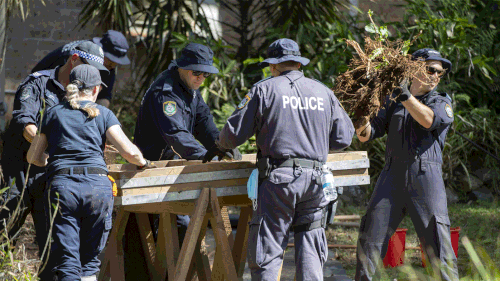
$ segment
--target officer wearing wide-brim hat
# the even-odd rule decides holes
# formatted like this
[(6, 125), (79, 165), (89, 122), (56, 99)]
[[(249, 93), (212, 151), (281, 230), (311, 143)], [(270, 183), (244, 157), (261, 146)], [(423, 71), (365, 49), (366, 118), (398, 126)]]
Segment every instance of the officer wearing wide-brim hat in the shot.
[(84, 40), (74, 41), (59, 47), (47, 55), (33, 68), (31, 72), (36, 72), (41, 70), (52, 69), (59, 65), (63, 65), (74, 51), (76, 46), (83, 42), (87, 41), (92, 42), (101, 47), (103, 51), (104, 59), (103, 63), (107, 71), (101, 71), (101, 77), (108, 87), (102, 90), (99, 94), (97, 101), (97, 103), (109, 108), (109, 106), (113, 95), (112, 93), (116, 76), (116, 69), (117, 65), (126, 65), (130, 64), (130, 60), (127, 55), (129, 46), (125, 37), (121, 32), (113, 30), (109, 30), (101, 37), (95, 37), (91, 40)]
[(323, 266), (327, 258), (328, 250), (324, 227), (322, 223), (323, 211), (329, 202), (324, 196), (322, 187), (318, 182), (321, 175), (320, 168), (327, 159), (329, 151), (342, 149), (350, 145), (354, 132), (353, 124), (332, 91), (320, 82), (306, 77), (299, 69), (301, 65), (309, 64), (309, 60), (301, 56), (297, 43), (289, 39), (279, 39), (271, 44), (268, 49), (268, 58), (260, 64), (264, 67), (269, 65), (272, 77), (256, 83), (241, 102), (222, 130), (216, 143), (219, 148), (226, 149), (237, 147), (255, 134), (256, 140), (260, 184), (258, 190), (257, 206), (253, 214), (248, 237), (248, 257), (252, 280), (277, 280), (290, 233), (294, 231), (296, 275), (296, 280), (323, 280)]
[(308, 58), (302, 57), (297, 43), (291, 39), (283, 38), (275, 41), (268, 47), (267, 54), (267, 58), (258, 65), (261, 67), (268, 67), (271, 63), (275, 65), (287, 61), (293, 61), (301, 63), (301, 65), (307, 65), (310, 61)]
[[(213, 66), (213, 51), (207, 46), (196, 43), (188, 43), (183, 49), (179, 58), (172, 62), (166, 71), (160, 74), (151, 85), (144, 96), (139, 110), (134, 137), (134, 142), (141, 150), (145, 158), (153, 160), (164, 160), (179, 159), (196, 160), (203, 159), (209, 148), (214, 146), (215, 140), (219, 134), (208, 106), (204, 101), (200, 93), (199, 88), (208, 77), (219, 72), (217, 68)], [(182, 241), (189, 222), (189, 216), (178, 215), (177, 219), (180, 241)], [(242, 159), (238, 149), (231, 150), (224, 151), (224, 156), (236, 159)], [(159, 224), (154, 224), (155, 233)], [(157, 215), (154, 221), (158, 222)]]
[(442, 175), (443, 153), (447, 133), (453, 124), (454, 118), (451, 98), (445, 93), (438, 93), (436, 89), (443, 76), (451, 71), (452, 65), (450, 61), (442, 57), (438, 51), (428, 48), (415, 51), (412, 55), (412, 59), (425, 62), (425, 71), (416, 74), (409, 87), (405, 82), (388, 97), (384, 106), (372, 120), (356, 129), (358, 137), (363, 143), (383, 136), (387, 133), (385, 164), (373, 192), (365, 215), (361, 221), (357, 251), (357, 259), (356, 280), (371, 280), (377, 278), (376, 271), (387, 250), (389, 240), (406, 214), (410, 216), (425, 253), (430, 256), (431, 264), (438, 265), (437, 271), (443, 280), (458, 280), (457, 260), (451, 245), (450, 234), (450, 220), (448, 214), (445, 186)]

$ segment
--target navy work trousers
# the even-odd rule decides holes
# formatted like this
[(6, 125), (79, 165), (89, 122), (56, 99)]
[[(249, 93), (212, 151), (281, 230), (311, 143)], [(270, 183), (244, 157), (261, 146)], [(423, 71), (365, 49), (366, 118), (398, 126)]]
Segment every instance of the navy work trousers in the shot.
[(422, 246), (433, 260), (437, 260), (441, 264), (440, 273), (442, 280), (458, 280), (457, 261), (451, 244), (450, 229), (445, 188), (442, 176), (441, 163), (426, 159), (408, 160), (408, 161), (389, 159), (386, 164), (378, 180), (368, 206), (366, 214), (362, 219), (360, 227), (357, 251), (357, 266), (355, 280), (370, 280), (379, 278), (378, 268), (387, 251), (389, 240), (406, 214), (409, 214), (416, 230)]
[[(277, 280), (280, 269), (282, 265), (284, 253), (289, 239), (289, 234), (292, 226), (309, 223), (321, 219), (322, 215), (322, 209), (329, 203), (324, 197), (322, 187), (316, 184), (313, 176), (319, 176), (321, 172), (310, 169), (279, 168), (272, 171), (267, 179), (259, 186), (257, 208), (250, 223), (248, 242), (248, 259), (251, 272), (252, 280)], [(327, 259), (328, 252), (325, 232), (324, 228), (318, 228), (308, 231), (294, 233), (295, 247), (296, 280), (323, 280), (323, 266)]]
[(54, 205), (59, 205), (53, 225), (52, 236), (52, 242), (48, 265), (56, 280), (63, 281), (78, 280), (82, 277), (95, 275), (99, 273), (100, 261), (98, 257), (106, 243), (112, 224), (113, 199), (111, 182), (106, 175), (86, 174), (63, 174), (54, 176), (51, 180), (46, 193), (53, 207), (46, 209), (47, 216), (54, 214)]

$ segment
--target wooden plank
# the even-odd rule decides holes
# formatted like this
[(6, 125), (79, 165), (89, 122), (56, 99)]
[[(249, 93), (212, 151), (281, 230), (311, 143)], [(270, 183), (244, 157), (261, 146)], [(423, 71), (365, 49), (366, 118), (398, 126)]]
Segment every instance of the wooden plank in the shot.
[[(150, 187), (169, 186), (189, 183), (210, 182), (235, 179), (248, 178), (253, 171), (254, 167), (250, 168), (238, 169), (195, 173), (183, 174), (160, 175), (145, 177), (139, 177), (120, 179), (117, 184), (121, 189), (125, 189), (145, 187)], [(356, 167), (351, 168), (367, 168), (360, 165)], [(338, 162), (343, 164), (348, 162)], [(354, 160), (358, 162), (363, 160)]]
[(253, 211), (251, 206), (246, 207), (242, 207), (240, 211), (240, 216), (238, 222), (237, 230), (233, 247), (232, 253), (233, 259), (235, 263), (235, 267), (238, 277), (242, 278), (244, 271), (246, 261), (247, 253), (248, 240), (249, 228), (249, 223), (251, 219)]
[[(139, 195), (152, 194), (160, 194), (170, 192), (179, 192), (193, 190), (200, 190), (207, 187), (216, 188), (243, 186), (245, 186), (248, 180), (248, 176), (243, 178), (235, 179), (219, 180), (178, 184), (151, 186), (143, 186), (132, 188), (119, 188), (119, 192), (118, 197)], [(368, 176), (368, 168), (361, 168), (363, 169), (340, 170), (332, 171), (332, 175), (340, 181), (347, 180), (351, 177)]]
[[(177, 160), (172, 160), (152, 161), (158, 168), (169, 167), (181, 166), (194, 165), (198, 165), (203, 164), (201, 160), (191, 160), (179, 159)], [(112, 164), (107, 166), (110, 172), (119, 172), (129, 170), (137, 170), (137, 166), (133, 164)], [(239, 162), (256, 162), (256, 154), (245, 154)], [(230, 161), (224, 160), (221, 162), (238, 162), (236, 161)], [(213, 163), (220, 163), (218, 162), (210, 162)]]
[(197, 242), (200, 231), (203, 226), (204, 219), (207, 209), (210, 198), (210, 190), (206, 188), (202, 190), (202, 191), (196, 203), (196, 206), (191, 218), (183, 243), (178, 262), (177, 261), (176, 268), (175, 278), (172, 280), (181, 281), (187, 280), (186, 279), (188, 271)]
[(154, 203), (139, 205), (132, 205), (122, 207), (127, 211), (137, 213), (155, 213), (153, 214), (171, 213), (185, 215), (191, 215), (195, 207), (195, 202), (176, 202), (172, 201), (170, 202), (162, 202)]
[[(115, 203), (117, 205), (126, 205), (124, 206), (133, 205), (155, 203), (170, 201), (176, 201), (193, 200), (199, 197), (200, 190), (184, 190), (186, 191), (174, 192), (165, 192), (149, 194), (140, 194), (121, 197), (116, 198)], [(354, 175), (334, 176), (334, 186), (347, 186), (369, 184), (370, 178), (368, 175), (368, 171), (366, 168), (361, 175)], [(217, 196), (227, 196), (246, 195), (246, 185), (241, 185), (240, 186), (222, 187), (216, 188)], [(345, 173), (349, 171), (333, 171), (336, 173)]]
[(115, 222), (115, 226), (113, 229), (111, 234), (114, 239), (113, 243), (111, 243), (110, 256), (110, 274), (112, 280), (125, 280), (124, 263), (124, 255), (122, 238), (129, 218), (130, 213), (122, 209), (124, 208), (119, 208)]
[[(227, 238), (223, 220), (221, 214), (221, 210), (218, 201), (216, 193), (214, 189), (210, 189), (210, 205), (213, 218), (210, 219), (213, 232), (222, 257), (222, 261), (226, 280), (237, 280), (237, 276), (232, 255), (231, 249)], [(212, 271), (216, 270), (213, 267)]]
[(225, 206), (247, 206), (252, 204), (247, 194), (241, 194), (243, 195), (225, 196), (218, 196), (219, 204)]
[[(160, 168), (152, 169), (148, 169), (141, 171), (137, 171), (137, 166), (130, 164), (120, 164), (108, 165), (108, 169), (110, 173), (115, 179), (119, 179), (121, 177), (114, 175), (121, 174), (138, 175), (151, 176), (148, 174), (156, 174), (160, 171), (166, 168), (181, 168), (175, 171), (182, 171), (182, 173), (190, 173), (206, 171), (227, 170), (236, 169), (236, 167), (242, 167), (246, 166), (250, 168), (255, 167), (256, 159), (256, 154), (244, 154), (242, 161), (234, 161), (228, 162), (224, 161), (220, 162), (213, 162), (202, 164), (200, 160), (180, 160), (158, 161), (152, 161)], [(327, 162), (350, 160), (355, 160), (367, 158), (367, 151), (350, 151), (346, 152), (332, 153), (328, 155)], [(190, 168), (182, 169), (187, 166), (193, 166)]]
[[(163, 193), (147, 194), (142, 194), (118, 198), (116, 205), (131, 205), (144, 204), (164, 202), (179, 201), (190, 201), (194, 200), (198, 198), (202, 190), (186, 190), (188, 191), (176, 192)], [(227, 187), (219, 188), (215, 188), (216, 192), (218, 196), (228, 196), (243, 195), (247, 194), (247, 185), (242, 185), (240, 186)]]
[(157, 186), (148, 186), (132, 188), (121, 189), (122, 193), (122, 196), (136, 195), (141, 194), (166, 193), (167, 192), (178, 192), (192, 190), (200, 190), (207, 187), (212, 188), (228, 187), (235, 186), (246, 185), (250, 172), (247, 177), (243, 178), (236, 179), (218, 180), (213, 181), (197, 182), (178, 184), (167, 185)]
[(150, 278), (150, 280), (154, 280), (158, 278), (156, 278), (156, 269), (154, 265), (155, 263), (156, 256), (155, 243), (148, 214), (143, 213), (139, 214), (136, 214), (136, 218), (139, 229), (139, 232), (144, 252), (144, 255)]
[[(158, 176), (167, 175), (174, 175), (196, 173), (210, 172), (227, 170), (231, 170), (251, 168), (255, 168), (255, 163), (238, 161), (236, 162), (214, 162), (197, 165), (181, 166), (159, 168), (140, 170), (125, 170), (109, 173), (116, 179), (127, 179)], [(119, 175), (116, 178), (115, 175)]]
[(156, 267), (158, 281), (164, 281), (167, 276), (167, 271), (169, 276), (174, 276), (176, 264), (179, 256), (179, 243), (177, 221), (175, 214), (167, 213), (160, 214), (160, 219), (157, 242), (156, 249), (157, 257), (156, 255), (155, 269)]

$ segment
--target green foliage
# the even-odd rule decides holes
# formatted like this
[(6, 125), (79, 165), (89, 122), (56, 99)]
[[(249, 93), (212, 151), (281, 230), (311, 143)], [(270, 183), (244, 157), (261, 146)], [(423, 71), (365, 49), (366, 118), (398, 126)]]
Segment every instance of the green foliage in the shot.
[[(215, 122), (218, 129), (221, 130), (226, 123), (226, 121), (231, 115), (234, 111), (235, 107), (227, 103), (225, 104), (224, 104), (220, 110), (215, 109), (213, 110), (214, 112)], [(242, 154), (247, 154), (256, 153), (257, 151), (255, 135), (248, 140), (243, 144), (238, 147), (238, 148)]]
[(449, 58), (453, 65), (452, 71), (441, 88), (449, 93), (463, 94), (468, 95), (472, 98), (471, 102), (474, 107), (488, 106), (498, 113), (500, 109), (500, 99), (498, 85), (499, 79), (496, 75), (499, 71), (498, 64), (500, 60), (500, 54), (497, 50), (500, 46), (500, 34), (497, 28), (500, 23), (500, 10), (494, 6), (499, 4), (499, 0), (487, 0), (483, 1), (461, 0), (454, 1), (450, 0), (427, 1), (423, 0), (407, 0), (405, 7), (407, 9), (403, 22), (395, 24), (398, 30), (397, 38), (410, 39), (419, 32), (423, 31), (414, 44), (414, 49), (428, 47), (436, 49), (445, 57)]

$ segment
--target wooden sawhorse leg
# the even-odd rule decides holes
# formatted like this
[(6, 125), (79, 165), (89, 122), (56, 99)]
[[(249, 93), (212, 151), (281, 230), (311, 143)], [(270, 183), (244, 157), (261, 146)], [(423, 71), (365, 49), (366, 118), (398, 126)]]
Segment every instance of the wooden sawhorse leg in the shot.
[(231, 247), (230, 247), (223, 220), (221, 215), (221, 211), (216, 194), (215, 189), (211, 188), (204, 188), (201, 192), (196, 204), (195, 209), (191, 217), (191, 221), (188, 227), (176, 268), (175, 281), (182, 281), (186, 280), (191, 263), (193, 260), (193, 255), (197, 244), (200, 239), (202, 229), (206, 229), (206, 223), (208, 223), (205, 216), (209, 216), (217, 245), (220, 250), (222, 257), (223, 272), (226, 280), (238, 280), (232, 255)]

